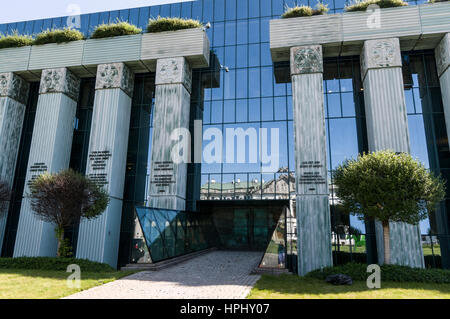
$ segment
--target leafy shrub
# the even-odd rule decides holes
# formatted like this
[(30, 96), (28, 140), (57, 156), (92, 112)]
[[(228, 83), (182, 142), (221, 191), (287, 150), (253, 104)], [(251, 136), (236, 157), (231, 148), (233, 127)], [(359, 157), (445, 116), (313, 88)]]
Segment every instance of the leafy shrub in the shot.
[(406, 6), (408, 5), (408, 3), (403, 1), (404, 0), (365, 0), (361, 1), (359, 0), (355, 0), (355, 2), (345, 7), (345, 11), (349, 12), (356, 11), (366, 11), (369, 6), (372, 5), (376, 5), (380, 7), (381, 8), (388, 8)]
[[(408, 282), (437, 283), (450, 283), (450, 270), (436, 269), (430, 269), (412, 268), (404, 266), (392, 265), (381, 265), (381, 281)], [(344, 274), (350, 276), (353, 280), (360, 281), (366, 281), (368, 276), (370, 275), (367, 271), (367, 265), (360, 263), (349, 263), (344, 265), (333, 267), (329, 267), (311, 272), (306, 275), (308, 277), (325, 280), (328, 275), (339, 274)]]
[(130, 35), (140, 34), (143, 30), (127, 22), (122, 22), (118, 21), (120, 22), (108, 24), (104, 24), (97, 26), (92, 35), (91, 34), (91, 38), (95, 39), (102, 38), (119, 36)]
[(150, 33), (154, 33), (168, 31), (174, 31), (178, 30), (196, 28), (200, 28), (204, 26), (200, 21), (191, 19), (171, 18), (163, 18), (159, 17), (156, 19), (150, 19), (146, 30)]
[(25, 35), (19, 35), (15, 33), (11, 35), (0, 35), (0, 49), (6, 48), (10, 48), (28, 46), (33, 44), (33, 39), (31, 36)]
[(305, 17), (307, 16), (320, 15), (326, 14), (329, 10), (327, 6), (321, 3), (318, 3), (315, 10), (309, 6), (301, 5), (303, 6), (296, 6), (292, 8), (287, 7), (284, 13), (281, 17), (284, 18)]
[[(333, 251), (333, 263), (336, 265), (344, 265), (351, 262), (361, 263), (366, 264), (367, 262), (367, 254), (365, 253), (354, 252), (350, 254), (349, 252), (341, 251)], [(424, 258), (426, 268), (442, 268), (442, 259), (440, 255), (435, 255), (434, 257), (431, 255), (425, 255)]]
[(18, 258), (0, 258), (0, 269), (34, 269), (45, 270), (62, 271), (66, 271), (68, 265), (75, 264), (80, 265), (81, 271), (88, 272), (112, 272), (116, 270), (110, 266), (106, 264), (91, 261), (83, 259), (68, 258), (58, 257), (60, 258), (46, 257), (20, 257)]
[(51, 43), (63, 43), (73, 41), (84, 40), (84, 35), (80, 31), (73, 29), (67, 28), (62, 29), (57, 29), (47, 30), (42, 32), (37, 35), (34, 41), (34, 45), (41, 45)]
[(450, 1), (450, 0), (428, 0), (429, 3), (435, 3), (442, 2), (446, 2)]

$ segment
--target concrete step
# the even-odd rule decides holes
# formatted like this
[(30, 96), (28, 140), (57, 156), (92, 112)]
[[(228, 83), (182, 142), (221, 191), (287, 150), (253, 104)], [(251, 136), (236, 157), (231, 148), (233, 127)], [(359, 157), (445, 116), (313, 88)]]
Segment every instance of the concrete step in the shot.
[(273, 275), (290, 274), (294, 274), (288, 270), (289, 269), (279, 268), (265, 268), (255, 267), (252, 272), (252, 274), (266, 274)]
[(176, 257), (166, 260), (155, 263), (130, 264), (125, 265), (127, 266), (121, 268), (121, 271), (135, 270), (142, 271), (156, 271), (167, 268), (174, 265), (184, 262), (191, 259), (208, 253), (213, 251), (218, 248), (210, 248), (204, 250)]

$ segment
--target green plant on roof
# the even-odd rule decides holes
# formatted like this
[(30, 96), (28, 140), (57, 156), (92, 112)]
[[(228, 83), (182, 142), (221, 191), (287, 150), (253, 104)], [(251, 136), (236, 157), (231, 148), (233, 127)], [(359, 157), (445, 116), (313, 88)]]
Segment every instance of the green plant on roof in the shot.
[(8, 34), (4, 35), (0, 34), (0, 49), (7, 48), (11, 48), (28, 46), (33, 44), (33, 39), (31, 36), (27, 35), (19, 35), (15, 30), (12, 34)]
[(119, 36), (132, 35), (140, 34), (143, 30), (136, 26), (127, 22), (117, 21), (116, 23), (104, 24), (97, 26), (91, 36), (91, 38), (95, 39), (111, 37)]
[(74, 41), (83, 40), (84, 36), (81, 32), (75, 29), (67, 28), (62, 29), (57, 29), (47, 30), (42, 32), (37, 35), (35, 39), (33, 44), (37, 45), (41, 45), (51, 43), (64, 43)]
[(286, 7), (285, 11), (281, 17), (284, 18), (304, 17), (316, 15), (322, 15), (326, 14), (329, 10), (328, 6), (324, 4), (319, 2), (314, 10), (312, 7), (303, 5), (301, 6), (297, 6), (290, 8), (291, 7)]
[(156, 19), (150, 19), (146, 30), (150, 33), (154, 33), (168, 31), (173, 31), (185, 29), (198, 28), (202, 28), (203, 24), (200, 21), (191, 19), (173, 18), (163, 18), (159, 17)]
[(442, 2), (446, 2), (450, 1), (450, 0), (428, 0), (428, 3), (435, 3)]
[(358, 11), (366, 11), (369, 6), (372, 5), (376, 5), (381, 8), (388, 8), (406, 6), (408, 5), (408, 3), (402, 0), (362, 0), (364, 1), (358, 0), (354, 0), (354, 2), (345, 7), (345, 11), (349, 12)]

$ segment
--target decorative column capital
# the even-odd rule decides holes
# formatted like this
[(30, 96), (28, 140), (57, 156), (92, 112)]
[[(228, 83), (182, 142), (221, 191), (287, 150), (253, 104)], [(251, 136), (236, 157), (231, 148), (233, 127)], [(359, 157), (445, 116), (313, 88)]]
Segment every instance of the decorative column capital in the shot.
[(105, 89), (113, 89), (118, 88), (122, 89), (125, 93), (131, 97), (133, 95), (134, 85), (134, 73), (123, 63), (112, 63), (110, 64), (102, 64), (98, 65), (97, 69), (96, 86), (95, 85), (96, 90)]
[(292, 47), (290, 51), (290, 61), (291, 75), (302, 74), (323, 73), (323, 62), (322, 45), (311, 45), (307, 46)]
[(449, 68), (450, 64), (450, 33), (447, 33), (436, 48), (435, 51), (437, 67), (439, 77)]
[(59, 68), (55, 69), (47, 69), (42, 71), (39, 94), (56, 93), (61, 93), (65, 94), (72, 99), (76, 101), (78, 98), (80, 87), (80, 79), (76, 76), (70, 71), (66, 68)]
[(27, 101), (28, 97), (29, 89), (30, 86), (28, 82), (23, 79), (19, 76), (11, 72), (7, 73), (0, 73), (0, 97), (9, 97), (25, 105)]
[(400, 45), (398, 38), (389, 38), (385, 39), (368, 40), (364, 42), (363, 50), (361, 54), (361, 64), (362, 78), (363, 80), (366, 74), (369, 69), (374, 69), (392, 67), (402, 67), (402, 63)]
[(166, 58), (157, 60), (156, 76), (155, 83), (156, 85), (167, 84), (183, 84), (188, 91), (191, 92), (192, 84), (192, 72), (189, 64), (184, 57), (178, 57), (174, 58)]

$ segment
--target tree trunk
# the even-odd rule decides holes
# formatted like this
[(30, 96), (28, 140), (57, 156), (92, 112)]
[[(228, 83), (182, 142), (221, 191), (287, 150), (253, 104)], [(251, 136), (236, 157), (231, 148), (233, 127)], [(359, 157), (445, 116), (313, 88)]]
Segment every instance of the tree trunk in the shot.
[(390, 231), (389, 222), (387, 221), (388, 222), (383, 221), (382, 223), (383, 229), (384, 249), (384, 264), (390, 264)]
[(57, 257), (61, 257), (61, 253), (60, 252), (61, 248), (64, 238), (64, 228), (60, 227), (57, 228), (58, 240), (57, 253)]

